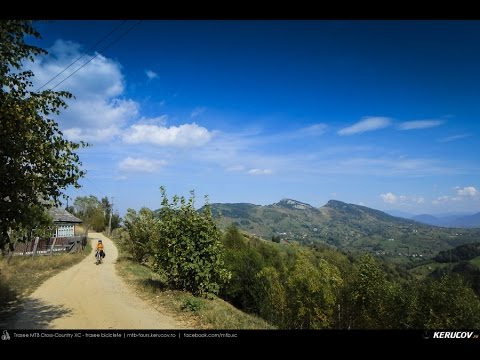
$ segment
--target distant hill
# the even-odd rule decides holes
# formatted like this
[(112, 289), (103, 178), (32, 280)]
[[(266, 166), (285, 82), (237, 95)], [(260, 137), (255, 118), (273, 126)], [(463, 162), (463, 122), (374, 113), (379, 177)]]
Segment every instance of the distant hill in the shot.
[(464, 216), (456, 219), (452, 224), (457, 227), (471, 228), (473, 227), (480, 228), (480, 212), (475, 214), (467, 216)]
[(384, 212), (390, 215), (407, 219), (411, 219), (415, 216), (416, 216), (415, 214), (403, 211), (397, 210), (385, 210)]
[(427, 224), (437, 226), (446, 227), (469, 228), (480, 228), (480, 212), (472, 215), (463, 215), (459, 214), (455, 215), (438, 216), (434, 216), (426, 214), (418, 215), (415, 216), (411, 219)]
[(392, 216), (381, 211), (354, 204), (350, 204), (330, 199), (324, 206), (317, 208), (305, 203), (290, 199), (284, 199), (275, 204), (263, 206), (246, 203), (232, 204), (215, 203), (211, 205), (213, 215), (220, 227), (224, 228), (232, 224), (247, 232), (269, 239), (273, 236), (278, 236), (285, 241), (296, 241), (307, 244), (321, 242), (342, 250), (367, 250), (383, 256), (406, 257), (412, 259), (429, 258), (438, 252), (464, 243), (480, 241), (480, 229), (470, 230), (449, 229), (434, 227), (412, 220)]
[(443, 226), (444, 224), (441, 219), (436, 217), (432, 215), (426, 214), (421, 214), (413, 217), (411, 218), (414, 220), (423, 223), (435, 226)]

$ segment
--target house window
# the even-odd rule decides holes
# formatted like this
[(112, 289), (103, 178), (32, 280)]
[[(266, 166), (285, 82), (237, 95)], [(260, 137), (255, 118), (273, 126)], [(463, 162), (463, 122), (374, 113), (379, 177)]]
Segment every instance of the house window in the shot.
[(57, 237), (70, 237), (74, 236), (74, 226), (72, 225), (60, 225), (58, 226), (57, 227)]

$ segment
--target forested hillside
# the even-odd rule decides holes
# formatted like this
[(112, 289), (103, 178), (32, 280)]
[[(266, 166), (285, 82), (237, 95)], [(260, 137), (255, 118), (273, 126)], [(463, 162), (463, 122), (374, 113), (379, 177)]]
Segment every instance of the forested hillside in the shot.
[(262, 206), (250, 204), (212, 204), (212, 213), (217, 224), (224, 229), (231, 225), (237, 226), (239, 229), (266, 239), (274, 237), (286, 241), (296, 241), (303, 244), (323, 243), (338, 249), (348, 251), (364, 251), (396, 261), (405, 263), (414, 262), (421, 262), (432, 257), (440, 251), (448, 249), (458, 245), (480, 241), (480, 229), (450, 229), (431, 226), (414, 221), (392, 216), (380, 211), (363, 206), (331, 200), (325, 205), (318, 208), (290, 199), (285, 199), (277, 203), (266, 206)]

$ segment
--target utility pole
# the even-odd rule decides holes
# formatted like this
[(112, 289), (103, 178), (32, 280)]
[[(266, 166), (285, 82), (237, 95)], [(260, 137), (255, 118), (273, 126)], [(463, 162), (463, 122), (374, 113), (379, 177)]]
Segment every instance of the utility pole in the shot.
[(113, 197), (111, 197), (111, 204), (110, 208), (109, 223), (108, 234), (110, 237), (111, 233), (111, 225), (113, 209)]

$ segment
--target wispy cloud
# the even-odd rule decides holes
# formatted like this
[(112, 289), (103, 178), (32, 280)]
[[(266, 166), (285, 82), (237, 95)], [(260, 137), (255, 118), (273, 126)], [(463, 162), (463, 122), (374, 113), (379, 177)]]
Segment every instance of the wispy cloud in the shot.
[(409, 121), (400, 123), (397, 127), (401, 130), (408, 130), (423, 129), (435, 127), (442, 125), (446, 121), (444, 120), (415, 120), (413, 121)]
[(123, 171), (130, 172), (154, 173), (159, 171), (161, 166), (165, 165), (167, 161), (161, 160), (157, 160), (142, 158), (138, 158), (128, 157), (124, 159), (119, 163), (119, 169)]
[(328, 127), (328, 125), (321, 123), (317, 124), (315, 124), (298, 130), (295, 134), (296, 135), (305, 135), (318, 136), (324, 134), (326, 130)]
[(445, 195), (439, 196), (432, 200), (432, 204), (437, 205), (444, 205), (448, 204), (452, 202), (463, 202), (476, 201), (480, 192), (473, 186), (467, 186), (463, 187), (458, 186), (454, 187), (455, 195)]
[(454, 174), (460, 171), (458, 168), (442, 163), (437, 159), (411, 158), (400, 159), (393, 157), (389, 157), (384, 155), (378, 156), (376, 157), (346, 157), (334, 160), (332, 159), (324, 164), (330, 164), (328, 168), (324, 167), (328, 165), (322, 165), (322, 171), (329, 173), (367, 175), (392, 176), (419, 176), (437, 174)]
[(380, 196), (385, 203), (394, 204), (398, 201), (398, 197), (394, 194), (390, 192), (386, 193), (379, 194), (381, 195)]
[(206, 111), (206, 107), (198, 107), (196, 108), (192, 111), (190, 116), (192, 119), (198, 116)]
[(437, 175), (450, 175), (464, 173), (468, 171), (468, 164), (452, 163), (437, 158), (403, 157), (399, 158), (398, 153), (393, 149), (378, 148), (372, 145), (366, 146), (327, 146), (319, 148), (315, 151), (303, 151), (300, 146), (298, 151), (277, 153), (275, 150), (279, 148), (274, 144), (277, 138), (288, 139), (290, 146), (294, 146), (295, 142), (306, 142), (305, 138), (300, 137), (294, 138), (286, 136), (290, 134), (300, 132), (297, 130), (286, 134), (268, 134), (264, 136), (260, 133), (226, 133), (218, 132), (207, 145), (196, 149), (192, 155), (196, 162), (217, 164), (228, 171), (243, 171), (237, 166), (241, 165), (248, 169), (260, 169), (267, 168), (276, 174), (280, 174), (283, 179), (293, 179), (322, 176), (339, 175), (351, 176), (356, 175), (395, 177), (419, 177)]
[(146, 117), (142, 117), (134, 123), (136, 124), (134, 125), (150, 125), (161, 126), (165, 126), (169, 117), (167, 116), (169, 115), (160, 115), (160, 116), (148, 118)]
[(391, 118), (383, 117), (367, 117), (362, 120), (348, 127), (343, 128), (338, 131), (338, 134), (342, 136), (351, 135), (372, 131), (378, 130), (390, 126), (392, 122)]
[(426, 199), (422, 196), (412, 195), (395, 195), (395, 194), (391, 192), (386, 192), (388, 193), (383, 193), (379, 195), (384, 202), (390, 204), (404, 205), (407, 204), (424, 204)]
[(272, 170), (270, 169), (256, 169), (256, 168), (248, 171), (248, 174), (253, 175), (268, 175), (272, 174)]
[(432, 200), (432, 204), (435, 205), (439, 205), (451, 202), (457, 202), (462, 200), (462, 197), (456, 196), (442, 195)]
[(151, 70), (146, 70), (145, 73), (149, 80), (152, 80), (158, 78), (158, 74), (155, 72)]
[(441, 142), (450, 142), (458, 140), (472, 136), (471, 134), (456, 134), (458, 135), (454, 135), (439, 139), (438, 141)]
[(123, 141), (130, 144), (148, 143), (159, 146), (190, 147), (205, 145), (212, 138), (213, 134), (205, 128), (194, 123), (177, 126), (168, 127), (155, 125), (139, 124), (132, 125), (123, 135)]
[(471, 196), (471, 197), (475, 196), (479, 194), (479, 192), (474, 186), (470, 186), (462, 187), (457, 186), (456, 188), (455, 186), (456, 193), (457, 195), (462, 196)]

